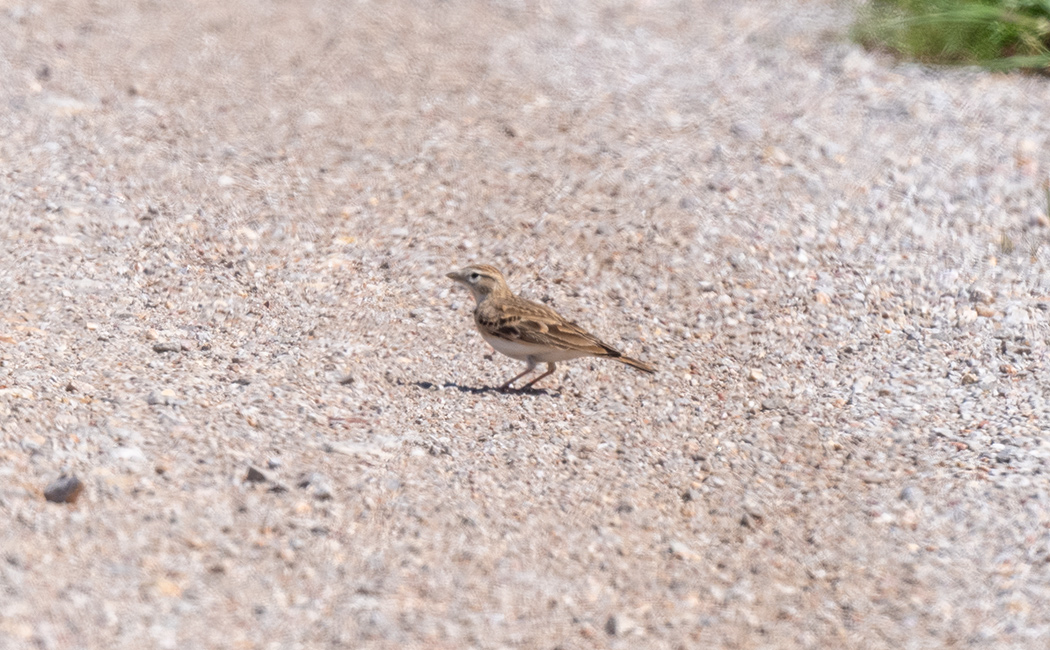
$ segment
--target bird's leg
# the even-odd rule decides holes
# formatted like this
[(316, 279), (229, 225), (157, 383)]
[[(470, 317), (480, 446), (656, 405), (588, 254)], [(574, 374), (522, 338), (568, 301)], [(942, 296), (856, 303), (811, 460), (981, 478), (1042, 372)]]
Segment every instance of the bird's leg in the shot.
[(556, 365), (554, 362), (548, 362), (547, 367), (547, 371), (542, 374), (524, 386), (523, 386), (522, 390), (528, 389), (538, 382), (538, 381), (551, 374), (555, 371)]
[(515, 376), (499, 387), (498, 391), (505, 391), (516, 381), (534, 370), (536, 366), (536, 361), (531, 358), (527, 360), (527, 367), (523, 372)]

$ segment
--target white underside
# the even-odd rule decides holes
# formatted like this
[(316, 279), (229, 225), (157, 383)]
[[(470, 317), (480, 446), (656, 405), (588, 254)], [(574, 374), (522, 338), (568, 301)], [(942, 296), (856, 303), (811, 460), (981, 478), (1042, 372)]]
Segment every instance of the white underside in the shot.
[(512, 358), (528, 362), (545, 363), (558, 362), (578, 358), (588, 354), (577, 350), (551, 348), (533, 344), (510, 341), (480, 332), (484, 339), (497, 351)]

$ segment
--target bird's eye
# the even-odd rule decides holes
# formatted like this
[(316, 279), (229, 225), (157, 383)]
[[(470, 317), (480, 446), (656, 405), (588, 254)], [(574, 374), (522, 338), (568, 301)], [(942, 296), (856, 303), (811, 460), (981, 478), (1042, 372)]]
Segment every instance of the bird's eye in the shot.
[(480, 276), (480, 274), (476, 272), (472, 272), (470, 278), (471, 280), (475, 280), (476, 281)]

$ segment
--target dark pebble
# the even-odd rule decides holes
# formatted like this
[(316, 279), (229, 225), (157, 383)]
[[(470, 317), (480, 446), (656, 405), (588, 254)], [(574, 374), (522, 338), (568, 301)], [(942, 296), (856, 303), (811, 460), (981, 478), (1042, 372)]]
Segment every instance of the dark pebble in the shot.
[(85, 485), (75, 476), (62, 476), (47, 486), (44, 492), (45, 500), (56, 503), (74, 503), (82, 493)]
[(253, 466), (250, 466), (245, 477), (246, 482), (259, 483), (271, 480), (267, 473), (260, 469)]

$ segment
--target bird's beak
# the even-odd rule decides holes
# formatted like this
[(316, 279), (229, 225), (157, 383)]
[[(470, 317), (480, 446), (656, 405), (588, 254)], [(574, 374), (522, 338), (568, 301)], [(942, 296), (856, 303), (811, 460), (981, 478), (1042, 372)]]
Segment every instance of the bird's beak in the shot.
[(462, 276), (459, 271), (454, 271), (446, 274), (446, 278), (447, 277), (456, 281), (462, 281)]

